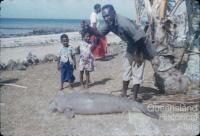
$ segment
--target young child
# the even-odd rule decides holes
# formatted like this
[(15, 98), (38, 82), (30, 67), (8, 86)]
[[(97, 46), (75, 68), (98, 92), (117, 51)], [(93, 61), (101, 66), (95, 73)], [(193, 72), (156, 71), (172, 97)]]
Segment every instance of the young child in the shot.
[(58, 62), (58, 70), (60, 70), (61, 74), (61, 81), (60, 90), (63, 90), (63, 86), (64, 82), (69, 82), (71, 88), (73, 83), (75, 79), (75, 78), (73, 74), (74, 69), (76, 69), (75, 52), (72, 47), (70, 47), (69, 43), (69, 39), (67, 35), (66, 34), (62, 34), (60, 38), (61, 42), (63, 46), (60, 51)]
[(90, 37), (89, 33), (86, 33), (83, 38), (83, 40), (87, 43), (83, 43), (83, 44), (79, 46), (80, 54), (79, 68), (80, 72), (80, 80), (81, 86), (84, 88), (85, 87), (83, 83), (83, 77), (85, 71), (86, 79), (86, 88), (88, 88), (89, 87), (90, 73), (91, 72), (94, 70), (94, 58), (91, 51), (92, 45), (92, 43), (90, 41)]

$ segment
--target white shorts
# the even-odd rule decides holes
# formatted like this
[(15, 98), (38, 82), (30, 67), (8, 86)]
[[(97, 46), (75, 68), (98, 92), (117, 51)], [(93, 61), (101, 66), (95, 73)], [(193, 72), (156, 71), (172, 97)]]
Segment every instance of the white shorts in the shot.
[(133, 55), (132, 55), (128, 53), (126, 53), (124, 57), (123, 72), (123, 81), (128, 81), (132, 80), (134, 86), (136, 84), (141, 84), (143, 80), (143, 76), (144, 72), (145, 62), (141, 62), (143, 63), (138, 67), (134, 60), (134, 59)]

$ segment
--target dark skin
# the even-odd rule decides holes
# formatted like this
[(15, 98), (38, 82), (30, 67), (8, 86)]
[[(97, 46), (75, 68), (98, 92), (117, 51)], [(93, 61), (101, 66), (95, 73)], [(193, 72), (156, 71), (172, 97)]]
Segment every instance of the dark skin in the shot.
[[(63, 38), (62, 37), (61, 42), (64, 47), (68, 47), (69, 45), (69, 39), (67, 38)], [(60, 57), (58, 58), (57, 69), (60, 70)]]
[[(106, 8), (102, 9), (102, 15), (105, 22), (108, 26), (112, 28), (113, 27), (115, 26), (116, 13), (114, 9), (113, 9)], [(137, 65), (140, 66), (142, 64), (143, 60), (143, 55), (141, 49), (138, 48), (137, 52), (134, 55), (134, 59)], [(127, 95), (127, 91), (129, 83), (129, 81), (123, 81), (123, 90), (121, 96), (126, 97)], [(137, 97), (137, 93), (139, 89), (139, 84), (135, 85), (134, 85), (132, 89), (133, 92), (135, 93), (133, 98), (135, 101)]]
[(90, 74), (90, 72), (86, 70), (84, 71), (80, 71), (80, 81), (82, 88), (85, 88), (84, 82), (83, 81), (83, 77), (85, 71), (86, 79), (86, 88), (89, 88), (89, 84)]
[(115, 11), (106, 9), (102, 10), (102, 15), (104, 19), (104, 20), (109, 26), (113, 26), (115, 23), (115, 19), (116, 15)]
[[(114, 10), (103, 9), (102, 11), (102, 15), (104, 19), (105, 22), (110, 26), (114, 26), (115, 24), (115, 20), (116, 14)], [(138, 66), (140, 66), (141, 65), (143, 61), (143, 57), (142, 52), (139, 48), (136, 53), (133, 55), (135, 56), (134, 59)]]
[[(90, 74), (90, 72), (86, 70), (82, 71), (80, 71), (80, 82), (82, 87), (85, 88), (83, 81), (83, 76), (85, 71), (86, 79), (86, 88), (89, 88)], [(90, 44), (90, 39), (89, 34), (86, 34), (84, 38), (84, 41)]]
[[(105, 22), (110, 30), (115, 30), (116, 24), (115, 24), (117, 20), (116, 19), (117, 14), (116, 13), (114, 9), (111, 5), (107, 5), (103, 7), (101, 13), (102, 11), (102, 15)], [(137, 51), (133, 53), (134, 60), (138, 66), (138, 67), (142, 64), (143, 60), (143, 49), (138, 47)], [(101, 33), (97, 31), (99, 30), (89, 29), (88, 30), (89, 32), (95, 35), (100, 37), (104, 36), (109, 33), (106, 32), (107, 30), (104, 31), (104, 33)], [(123, 87), (121, 96), (127, 96), (127, 91), (129, 83), (129, 81), (123, 81)], [(135, 88), (135, 84), (132, 89), (135, 93), (136, 92), (135, 96), (137, 96), (137, 93), (139, 89), (138, 90), (139, 83), (138, 85), (137, 83)], [(141, 42), (143, 45), (143, 39), (140, 40), (142, 41), (138, 40), (137, 43), (138, 41), (138, 45), (140, 45), (139, 43)]]
[[(69, 41), (68, 37), (65, 37), (61, 39), (61, 42), (64, 47), (69, 47)], [(57, 68), (59, 72), (60, 70), (60, 56), (58, 59)], [(61, 82), (60, 87), (59, 91), (60, 90), (61, 90), (65, 89), (63, 88), (64, 82)], [(70, 86), (72, 89), (72, 81), (69, 81)], [(72, 57), (74, 61), (75, 63), (76, 61), (75, 60), (75, 56), (73, 55)], [(76, 69), (76, 65), (74, 65), (74, 69)]]

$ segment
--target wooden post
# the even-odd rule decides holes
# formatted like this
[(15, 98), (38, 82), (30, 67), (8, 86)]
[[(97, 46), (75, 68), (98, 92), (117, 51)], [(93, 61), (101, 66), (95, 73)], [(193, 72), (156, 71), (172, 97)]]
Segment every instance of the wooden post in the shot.
[(160, 8), (160, 19), (163, 19), (165, 16), (167, 4), (168, 1), (166, 0), (162, 0)]

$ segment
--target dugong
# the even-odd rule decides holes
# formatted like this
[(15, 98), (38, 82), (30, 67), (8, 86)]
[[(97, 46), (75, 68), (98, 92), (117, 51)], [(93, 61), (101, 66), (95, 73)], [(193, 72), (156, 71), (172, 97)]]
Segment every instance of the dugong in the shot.
[(127, 98), (123, 97), (116, 96), (109, 94), (96, 93), (90, 92), (92, 93), (87, 92), (81, 93), (73, 93), (65, 95), (64, 94), (64, 93), (59, 92), (54, 99), (50, 102), (49, 109), (52, 112), (59, 112), (63, 113), (69, 118), (71, 118), (75, 116), (75, 114), (87, 115), (106, 114), (118, 113), (127, 112), (129, 111), (134, 112), (135, 111), (144, 113), (144, 114), (153, 118), (159, 118), (158, 114), (154, 112), (149, 111), (143, 104), (137, 102)]

